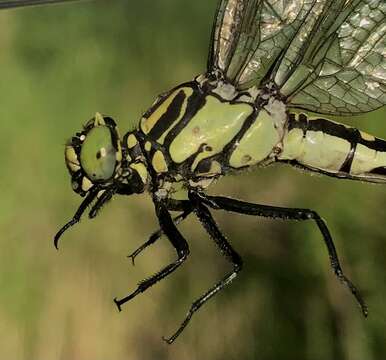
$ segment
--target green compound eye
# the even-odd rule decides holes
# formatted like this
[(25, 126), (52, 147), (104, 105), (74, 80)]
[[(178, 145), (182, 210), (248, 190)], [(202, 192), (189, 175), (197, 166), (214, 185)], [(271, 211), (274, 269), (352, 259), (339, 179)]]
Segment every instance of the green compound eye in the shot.
[(80, 158), (81, 166), (91, 181), (102, 181), (107, 180), (112, 177), (115, 169), (116, 159), (116, 150), (113, 145), (110, 129), (106, 126), (97, 126), (90, 130), (85, 139), (81, 149)]

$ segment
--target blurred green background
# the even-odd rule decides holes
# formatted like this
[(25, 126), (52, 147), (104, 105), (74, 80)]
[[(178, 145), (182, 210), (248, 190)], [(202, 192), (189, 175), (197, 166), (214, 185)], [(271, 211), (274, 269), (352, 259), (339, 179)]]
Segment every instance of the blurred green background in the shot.
[[(173, 346), (166, 346), (160, 338), (175, 330), (193, 300), (230, 269), (194, 218), (180, 226), (191, 246), (191, 257), (177, 272), (128, 304), (118, 313), (111, 299), (126, 295), (136, 284), (174, 258), (174, 252), (165, 238), (140, 256), (135, 267), (124, 257), (142, 243), (157, 225), (149, 196), (116, 197), (95, 221), (85, 220), (64, 235), (59, 253), (53, 247), (52, 236), (73, 214), (81, 200), (71, 189), (63, 158), (63, 146), (66, 140), (98, 111), (115, 117), (122, 133), (132, 127), (158, 94), (204, 71), (210, 30), (216, 1), (154, 0), (133, 1), (109, 0), (5, 11), (0, 12), (0, 165), (0, 359), (70, 359), (74, 360), (135, 359), (335, 359), (366, 360), (382, 358), (386, 353), (386, 244), (385, 217), (386, 187), (304, 174), (286, 166), (276, 166), (221, 180), (211, 189), (211, 193), (228, 195), (256, 202), (283, 206), (314, 208), (327, 220), (346, 272), (363, 292), (370, 309), (370, 317), (365, 321), (349, 292), (338, 282), (332, 273), (320, 233), (312, 223), (286, 223), (216, 212), (215, 217), (245, 261), (245, 267), (238, 280), (204, 307)], [(386, 110), (346, 121), (380, 137), (386, 137)]]

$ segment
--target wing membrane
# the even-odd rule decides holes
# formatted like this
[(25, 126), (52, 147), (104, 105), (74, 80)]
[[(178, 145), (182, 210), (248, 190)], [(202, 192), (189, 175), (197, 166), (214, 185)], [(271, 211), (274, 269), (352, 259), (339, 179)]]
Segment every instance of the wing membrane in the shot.
[(283, 52), (287, 48), (314, 5), (314, 0), (272, 0), (268, 1), (256, 0), (222, 0), (219, 5), (212, 35), (212, 44), (209, 59), (208, 70), (220, 69), (226, 77), (240, 89), (244, 89), (258, 84), (264, 79), (271, 68), (278, 60)]
[(80, 1), (78, 0), (16, 0), (4, 1), (0, 0), (0, 10), (2, 9), (6, 9), (18, 7), (22, 7), (29, 6), (46, 4), (63, 3), (67, 2)]
[(386, 2), (382, 0), (223, 0), (219, 3), (213, 31), (211, 49), (208, 62), (208, 71), (219, 69), (240, 90), (272, 81), (293, 106), (321, 113), (338, 114), (349, 114), (369, 111), (386, 104)]
[[(341, 9), (336, 13), (332, 12), (324, 17), (320, 32), (325, 36), (316, 35), (312, 40), (315, 45), (305, 52), (305, 56), (299, 61), (292, 61), (288, 57), (285, 61), (298, 65), (297, 70), (291, 73), (287, 80), (283, 82), (285, 70), (281, 73), (279, 68), (274, 80), (281, 86), (281, 92), (286, 95), (293, 106), (322, 113), (346, 115), (365, 112), (373, 110), (386, 104), (386, 2), (382, 0), (341, 1)], [(323, 24), (329, 24), (328, 28), (323, 28)]]

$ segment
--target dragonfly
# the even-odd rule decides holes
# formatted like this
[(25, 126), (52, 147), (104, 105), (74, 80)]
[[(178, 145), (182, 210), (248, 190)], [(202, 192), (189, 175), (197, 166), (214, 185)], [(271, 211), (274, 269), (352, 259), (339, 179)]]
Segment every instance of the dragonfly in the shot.
[(381, 0), (219, 0), (211, 33), (206, 71), (160, 95), (138, 121), (137, 127), (121, 137), (113, 117), (97, 113), (65, 144), (65, 162), (71, 178), (72, 189), (84, 198), (74, 215), (55, 235), (54, 244), (56, 248), (63, 233), (79, 222), (86, 210), (90, 219), (95, 218), (103, 206), (115, 196), (147, 193), (152, 200), (160, 228), (129, 256), (133, 262), (139, 254), (165, 235), (176, 252), (175, 260), (150, 277), (140, 282), (137, 288), (126, 296), (114, 301), (120, 312), (123, 305), (172, 273), (184, 263), (190, 253), (188, 242), (178, 229), (178, 225), (190, 215), (194, 215), (232, 267), (229, 273), (194, 301), (177, 330), (164, 340), (171, 345), (182, 332), (196, 311), (236, 278), (243, 266), (243, 260), (221, 231), (211, 213), (216, 210), (275, 219), (315, 222), (325, 244), (333, 272), (355, 298), (364, 316), (368, 315), (368, 308), (356, 286), (343, 272), (332, 236), (325, 222), (315, 210), (300, 208), (290, 208), (251, 203), (229, 197), (208, 195), (206, 189), (220, 177), (277, 163), (284, 163), (310, 171), (338, 178), (380, 183), (386, 183), (386, 141), (328, 118), (336, 115), (349, 117), (378, 109), (386, 104), (386, 2)]

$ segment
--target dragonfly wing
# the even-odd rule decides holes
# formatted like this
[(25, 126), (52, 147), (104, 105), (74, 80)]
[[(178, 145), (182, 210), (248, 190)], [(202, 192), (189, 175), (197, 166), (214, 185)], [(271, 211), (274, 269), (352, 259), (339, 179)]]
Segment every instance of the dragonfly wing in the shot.
[(386, 104), (386, 4), (384, 0), (220, 0), (213, 29), (208, 65), (208, 71), (220, 70), (228, 80), (240, 90), (272, 82), (292, 106), (325, 114), (353, 114), (373, 110)]
[(239, 89), (245, 89), (255, 85), (259, 85), (270, 73), (275, 64), (279, 62), (284, 52), (289, 46), (312, 9), (316, 1), (310, 0), (221, 0), (218, 7), (212, 34), (212, 38), (208, 63), (208, 72), (215, 70), (220, 70), (228, 80)]
[(311, 17), (300, 29), (298, 36), (292, 42), (274, 76), (274, 81), (282, 93), (293, 107), (305, 109), (324, 114), (346, 115), (370, 111), (378, 108), (386, 104), (386, 2), (382, 0), (360, 0), (346, 1), (331, 1), (327, 6), (315, 5), (313, 11), (316, 16)]
[(8, 1), (0, 0), (0, 10), (2, 9), (6, 9), (18, 7), (22, 7), (36, 5), (48, 4), (61, 3), (77, 1), (79, 0), (10, 0)]

